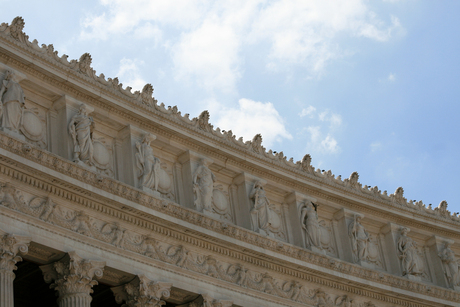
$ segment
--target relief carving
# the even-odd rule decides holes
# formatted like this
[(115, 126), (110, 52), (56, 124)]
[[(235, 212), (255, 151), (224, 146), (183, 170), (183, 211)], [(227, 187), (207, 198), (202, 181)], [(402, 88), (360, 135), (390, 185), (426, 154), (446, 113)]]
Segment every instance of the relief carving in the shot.
[(12, 71), (7, 70), (1, 84), (0, 93), (1, 104), (0, 105), (1, 123), (1, 127), (3, 131), (10, 131), (14, 133), (19, 134), (19, 130), (22, 124), (23, 120), (25, 97), (24, 93), (20, 85), (15, 79), (15, 77)]
[(362, 224), (360, 222), (362, 217), (358, 215), (354, 215), (354, 219), (349, 226), (349, 236), (351, 239), (352, 245), (352, 249), (354, 262), (364, 261), (368, 261), (369, 243), (369, 235)]
[[(127, 250), (195, 272), (233, 283), (237, 285), (306, 304), (310, 304), (318, 306), (348, 306), (349, 299), (333, 297), (319, 290), (309, 289), (303, 284), (297, 281), (287, 281), (278, 279), (265, 272), (254, 271), (239, 263), (225, 263), (209, 255), (203, 255), (192, 252), (183, 246), (162, 243), (148, 236), (132, 232), (127, 230), (115, 222), (104, 222), (81, 212), (68, 209), (54, 203), (49, 198), (27, 197), (10, 185), (6, 184), (0, 189), (0, 204), (28, 214), (37, 218), (47, 216), (46, 221), (81, 234), (107, 243), (119, 248)], [(90, 276), (84, 277), (84, 268), (99, 270), (102, 275), (102, 264), (93, 268), (92, 261), (83, 260), (75, 255), (62, 260), (63, 264), (50, 264), (48, 269), (43, 269), (49, 281), (54, 279), (57, 290), (61, 285), (61, 280), (66, 276), (70, 276), (69, 287), (87, 293), (91, 293), (91, 287), (97, 282), (92, 280)], [(69, 268), (71, 259), (75, 266), (81, 273), (72, 272)], [(325, 302), (332, 305), (324, 305)], [(57, 270), (63, 273), (58, 274)]]
[(195, 196), (195, 201), (194, 203), (197, 211), (201, 212), (205, 211), (212, 212), (213, 203), (213, 193), (215, 178), (215, 176), (207, 166), (208, 160), (202, 159), (193, 176), (193, 188)]
[(453, 244), (446, 242), (442, 251), (438, 255), (442, 261), (445, 275), (448, 282), (448, 285), (454, 289), (460, 285), (459, 264), (458, 260), (455, 255), (455, 254), (450, 247)]
[(136, 142), (136, 147), (137, 151), (136, 156), (136, 167), (138, 171), (139, 188), (158, 196), (162, 195), (167, 198), (174, 199), (174, 196), (171, 191), (172, 183), (170, 176), (165, 170), (165, 166), (161, 163), (160, 159), (154, 156), (153, 149), (151, 146), (151, 142), (155, 140), (157, 137), (151, 134), (145, 134), (141, 142)]
[(318, 219), (317, 210), (317, 206), (312, 203), (312, 202), (307, 200), (304, 204), (301, 209), (301, 218), (300, 220), (302, 228), (305, 230), (305, 243), (307, 247), (315, 247), (319, 249), (319, 250), (323, 250), (321, 239), (321, 230)]
[(274, 210), (273, 205), (270, 204), (263, 187), (260, 181), (256, 181), (249, 197), (253, 202), (253, 207), (251, 211), (251, 218), (253, 230), (262, 234), (274, 237), (276, 233), (278, 237), (284, 238), (284, 234), (281, 232), (282, 228), (282, 222), (280, 214)]
[(403, 276), (407, 275), (418, 276), (422, 277), (425, 273), (425, 269), (424, 262), (421, 255), (416, 242), (414, 240), (407, 236), (407, 234), (410, 230), (404, 226), (401, 230), (401, 234), (397, 244), (398, 245), (399, 257), (401, 260)]
[(92, 167), (94, 166), (94, 150), (92, 137), (94, 126), (94, 122), (92, 117), (88, 116), (90, 112), (85, 104), (81, 104), (79, 110), (78, 114), (72, 117), (68, 127), (71, 136), (74, 144), (73, 151), (73, 158), (74, 162), (82, 165), (86, 165)]

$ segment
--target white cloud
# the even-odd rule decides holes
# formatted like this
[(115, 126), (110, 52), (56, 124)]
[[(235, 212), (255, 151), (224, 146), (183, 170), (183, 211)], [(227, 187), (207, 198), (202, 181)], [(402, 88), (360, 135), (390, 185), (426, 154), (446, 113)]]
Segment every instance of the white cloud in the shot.
[(280, 115), (271, 102), (259, 102), (244, 98), (239, 100), (239, 104), (237, 108), (229, 108), (215, 101), (208, 103), (210, 114), (212, 118), (211, 122), (216, 126), (224, 130), (231, 129), (234, 135), (238, 137), (242, 137), (246, 140), (251, 140), (256, 134), (261, 133), (263, 140), (263, 147), (270, 148), (275, 142), (279, 142), (283, 139), (292, 139), (292, 135), (287, 130), (284, 123), (284, 119)]
[(120, 66), (117, 75), (119, 79), (125, 86), (123, 87), (130, 86), (135, 90), (141, 90), (147, 82), (142, 78), (139, 72), (139, 65), (143, 65), (143, 61), (129, 59), (123, 58), (120, 62)]
[(371, 152), (375, 152), (380, 151), (383, 147), (383, 145), (379, 142), (376, 141), (376, 142), (371, 143), (370, 146)]
[(308, 117), (313, 118), (313, 114), (316, 110), (316, 108), (310, 105), (306, 108), (302, 109), (300, 113), (299, 114), (300, 117), (310, 116)]
[(250, 1), (236, 0), (232, 2), (204, 0), (154, 1), (144, 0), (104, 0), (100, 3), (107, 9), (98, 15), (87, 16), (82, 22), (81, 38), (97, 40), (120, 39), (120, 35), (133, 33), (133, 37), (139, 39), (141, 44), (150, 44), (163, 46), (170, 52), (176, 77), (180, 79), (196, 81), (198, 85), (209, 90), (219, 89), (228, 92), (234, 90), (243, 73), (242, 66), (246, 46), (257, 47), (268, 69), (275, 70), (292, 70), (301, 65), (306, 73), (313, 76), (320, 75), (329, 62), (346, 55), (347, 51), (342, 48), (336, 38), (340, 35), (363, 37), (378, 41), (388, 41), (394, 32), (402, 28), (397, 18), (392, 16), (390, 26), (382, 21), (368, 6), (365, 0), (306, 1), (302, 0), (279, 0), (268, 2), (260, 0)]
[(320, 121), (328, 122), (330, 123), (330, 127), (333, 128), (339, 127), (342, 123), (342, 119), (340, 115), (335, 113), (332, 113), (328, 110), (321, 112), (318, 117)]
[(307, 143), (307, 148), (310, 153), (333, 154), (340, 152), (340, 147), (336, 139), (329, 133), (323, 133), (320, 126), (310, 126), (306, 128), (309, 135), (309, 139)]
[(396, 75), (392, 73), (390, 73), (388, 77), (388, 81), (393, 82), (395, 81), (396, 77)]

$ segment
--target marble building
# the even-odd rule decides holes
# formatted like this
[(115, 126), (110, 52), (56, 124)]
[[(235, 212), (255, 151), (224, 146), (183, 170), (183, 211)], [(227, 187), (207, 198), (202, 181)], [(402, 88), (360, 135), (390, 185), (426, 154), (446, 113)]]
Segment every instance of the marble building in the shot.
[(0, 25), (0, 288), (0, 307), (27, 306), (184, 306), (193, 307), (268, 306), (419, 307), (460, 305), (460, 217), (449, 212), (445, 200), (434, 208), (406, 199), (402, 187), (391, 193), (360, 184), (357, 171), (345, 178), (314, 168), (309, 154), (297, 162), (263, 147), (261, 134), (246, 142), (229, 131), (222, 131), (210, 123), (210, 114), (204, 110), (196, 119), (182, 114), (177, 107), (166, 107), (154, 98), (152, 85), (148, 84), (140, 92), (94, 71), (90, 54), (86, 53), (77, 60), (71, 60), (55, 51), (52, 45), (41, 45), (24, 34), (24, 20), (19, 17)]

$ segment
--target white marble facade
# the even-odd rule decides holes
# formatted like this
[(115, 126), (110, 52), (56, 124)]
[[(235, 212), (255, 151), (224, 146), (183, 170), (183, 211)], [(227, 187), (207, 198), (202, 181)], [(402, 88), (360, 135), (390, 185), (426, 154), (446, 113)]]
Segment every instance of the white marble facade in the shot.
[[(2, 107), (0, 137), (0, 307), (13, 306), (13, 285), (15, 265), (23, 260), (40, 264), (44, 280), (55, 289), (59, 306), (90, 306), (93, 289), (99, 282), (111, 286), (116, 303), (130, 306), (319, 306), (458, 306), (460, 302), (459, 256), (460, 252), (460, 217), (449, 212), (445, 200), (435, 209), (407, 200), (401, 187), (391, 196), (375, 187), (361, 186), (357, 171), (345, 180), (329, 171), (314, 170), (310, 154), (298, 162), (264, 148), (262, 134), (247, 142), (210, 125), (210, 113), (205, 111), (193, 119), (181, 114), (176, 106), (167, 108), (153, 97), (153, 87), (148, 83), (141, 92), (133, 92), (114, 79), (99, 75), (91, 68), (92, 58), (87, 52), (78, 60), (67, 61), (67, 56), (58, 56), (53, 47), (31, 42), (23, 32), (24, 22), (19, 16), (10, 24), (0, 24), (0, 95)], [(72, 76), (64, 82), (60, 75)]]

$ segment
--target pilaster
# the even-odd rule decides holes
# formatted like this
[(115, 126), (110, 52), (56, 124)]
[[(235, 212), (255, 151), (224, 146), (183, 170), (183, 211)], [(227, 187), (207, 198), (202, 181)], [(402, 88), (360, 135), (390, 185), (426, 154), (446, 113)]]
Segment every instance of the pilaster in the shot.
[(58, 291), (58, 305), (61, 307), (89, 307), (92, 299), (90, 294), (93, 292), (92, 287), (98, 284), (94, 277), (98, 278), (102, 277), (105, 265), (105, 261), (97, 261), (84, 259), (76, 254), (77, 253), (73, 251), (66, 254), (63, 259), (51, 264), (39, 266), (43, 273), (45, 282), (49, 283), (53, 282), (50, 287)]
[(353, 263), (355, 262), (353, 256), (352, 244), (351, 239), (349, 235), (349, 226), (354, 220), (355, 216), (364, 217), (363, 215), (344, 208), (338, 210), (334, 215), (334, 220), (338, 222), (336, 223), (337, 227), (337, 242), (339, 254), (340, 258), (349, 262)]
[(119, 180), (125, 183), (135, 187), (139, 187), (139, 183), (138, 172), (136, 168), (136, 142), (142, 142), (142, 137), (148, 133), (130, 124), (118, 132), (116, 143), (116, 153), (117, 157), (121, 157), (118, 160), (118, 168)]
[[(428, 240), (427, 240), (425, 245), (428, 250), (428, 254), (431, 261), (430, 265), (431, 273), (433, 277), (436, 284), (446, 287), (450, 287), (456, 290), (460, 290), (460, 288), (454, 284), (456, 282), (449, 282), (446, 275), (452, 272), (446, 272), (446, 268), (448, 270), (449, 265), (447, 262), (445, 267), (441, 258), (443, 250), (453, 243), (454, 241), (434, 235)], [(457, 272), (458, 270), (457, 259), (452, 259), (457, 267)]]
[(161, 300), (161, 298), (168, 298), (170, 295), (170, 290), (172, 286), (172, 283), (160, 282), (156, 282), (149, 280), (145, 275), (137, 275), (130, 283), (116, 287), (111, 288), (115, 296), (115, 299), (118, 304), (125, 302), (124, 307), (159, 307), (165, 304), (165, 301)]
[(28, 251), (28, 246), (31, 239), (27, 237), (13, 235), (0, 230), (0, 307), (14, 307), (13, 282), (15, 275), (13, 271), (17, 269), (16, 264), (17, 262), (22, 261), (20, 254), (25, 255)]
[(251, 223), (251, 214), (252, 204), (249, 198), (249, 196), (252, 190), (253, 186), (256, 181), (265, 182), (259, 178), (244, 172), (234, 178), (233, 183), (237, 187), (236, 192), (237, 196), (235, 210), (238, 214), (235, 217), (236, 224), (247, 229), (253, 230)]
[(300, 218), (301, 218), (300, 212), (302, 205), (306, 200), (310, 200), (312, 202), (316, 202), (316, 199), (294, 191), (286, 196), (285, 201), (287, 205), (287, 210), (288, 216), (287, 220), (288, 222), (286, 226), (290, 228), (286, 230), (289, 234), (290, 242), (298, 246), (302, 247), (306, 247), (304, 230), (302, 229), (301, 222)]
[[(51, 151), (56, 154), (65, 158), (73, 161), (73, 142), (68, 130), (68, 126), (73, 116), (78, 113), (78, 109), (82, 103), (67, 95), (64, 95), (53, 103), (51, 110), (49, 111), (50, 119), (49, 127), (50, 131), (50, 143)], [(89, 109), (93, 108), (88, 107)]]
[(193, 151), (188, 150), (180, 156), (178, 160), (182, 165), (182, 180), (183, 192), (184, 196), (181, 200), (181, 205), (188, 208), (195, 209), (194, 203), (195, 199), (193, 183), (193, 177), (195, 172), (198, 167), (201, 160), (206, 160), (206, 164), (209, 165), (213, 163), (213, 160), (208, 158)]
[(390, 273), (400, 276), (402, 275), (402, 271), (401, 264), (399, 257), (398, 258), (399, 252), (397, 246), (398, 239), (400, 234), (399, 234), (401, 226), (393, 223), (388, 223), (387, 225), (383, 226), (380, 230), (383, 236), (382, 239), (385, 252), (384, 256), (386, 267), (389, 269)]

